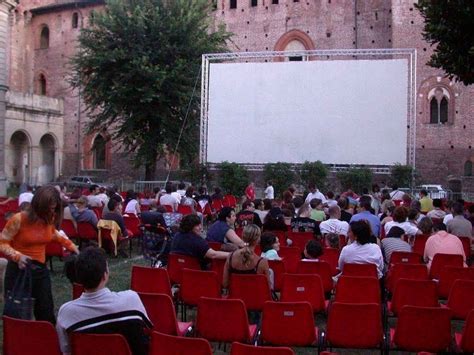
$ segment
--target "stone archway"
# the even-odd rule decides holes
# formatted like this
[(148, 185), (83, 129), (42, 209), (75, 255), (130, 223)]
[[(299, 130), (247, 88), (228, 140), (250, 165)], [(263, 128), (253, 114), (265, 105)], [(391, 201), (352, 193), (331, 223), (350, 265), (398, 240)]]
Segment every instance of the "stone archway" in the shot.
[(56, 149), (56, 141), (54, 137), (50, 134), (44, 134), (40, 140), (40, 153), (41, 157), (40, 164), (38, 171), (38, 183), (42, 185), (43, 184), (53, 181), (55, 178), (55, 171)]
[(22, 131), (17, 131), (13, 133), (10, 139), (10, 145), (12, 154), (10, 167), (11, 175), (13, 182), (17, 184), (30, 183), (30, 141), (28, 136)]

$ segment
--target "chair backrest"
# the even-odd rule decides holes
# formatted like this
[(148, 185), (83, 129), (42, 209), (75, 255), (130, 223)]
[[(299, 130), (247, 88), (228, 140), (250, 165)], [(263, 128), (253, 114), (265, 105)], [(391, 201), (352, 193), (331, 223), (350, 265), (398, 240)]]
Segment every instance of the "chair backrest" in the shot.
[(395, 251), (391, 253), (390, 260), (390, 267), (391, 267), (396, 264), (421, 264), (422, 262), (421, 255), (416, 253), (411, 252)]
[(149, 318), (153, 324), (154, 328), (153, 329), (162, 333), (172, 335), (178, 335), (178, 328), (176, 314), (173, 302), (170, 296), (163, 294), (142, 293), (138, 293), (143, 304), (147, 312)]
[(459, 319), (466, 319), (470, 311), (474, 309), (474, 280), (456, 280), (453, 284), (448, 298), (447, 305), (453, 312), (453, 317)]
[(312, 274), (320, 276), (323, 284), (324, 291), (325, 293), (330, 292), (333, 288), (333, 281), (332, 277), (331, 266), (326, 262), (301, 261), (298, 263), (297, 272), (299, 274)]
[(459, 344), (461, 350), (466, 353), (473, 353), (474, 351), (474, 310), (471, 310), (467, 318), (462, 334)]
[(127, 214), (123, 216), (124, 222), (126, 229), (130, 231), (133, 237), (134, 236), (139, 236), (141, 233), (140, 226), (141, 222), (139, 218), (136, 215), (132, 214)]
[(375, 303), (357, 303), (359, 304), (334, 302), (331, 306), (328, 316), (327, 327), (327, 339), (330, 345), (334, 347), (359, 348), (373, 348), (378, 346), (382, 343), (383, 335), (382, 320), (381, 316), (380, 305)]
[(90, 355), (103, 355), (106, 348), (106, 353), (117, 355), (131, 355), (132, 353), (127, 341), (123, 335), (117, 334), (89, 334), (76, 332), (71, 335), (72, 354), (77, 355), (87, 354)]
[(435, 282), (430, 280), (412, 280), (403, 278), (398, 280), (395, 286), (391, 306), (392, 304), (391, 310), (394, 314), (398, 314), (403, 306), (410, 305), (410, 306), (427, 307), (438, 307), (437, 286)]
[(198, 304), (200, 297), (219, 298), (221, 295), (221, 283), (218, 279), (217, 273), (212, 271), (206, 271), (187, 269), (182, 269), (182, 277), (180, 291), (180, 295), (181, 299), (185, 304), (195, 306)]
[(210, 341), (225, 342), (232, 342), (236, 341), (243, 342), (248, 342), (251, 340), (247, 313), (244, 302), (238, 299), (217, 299), (202, 297), (199, 301), (196, 322), (196, 330), (199, 335)]
[(65, 219), (63, 219), (60, 228), (61, 226), (61, 230), (63, 230), (69, 238), (75, 238), (78, 236), (76, 228), (71, 220)]
[(216, 272), (218, 281), (219, 281), (219, 285), (222, 285), (223, 281), (223, 276), (226, 259), (212, 259), (211, 262), (211, 271), (212, 271)]
[(134, 265), (133, 264), (131, 274), (131, 284), (130, 288), (136, 292), (151, 293), (162, 293), (167, 295), (172, 296), (170, 282), (167, 270), (162, 268), (153, 268)]
[(451, 312), (448, 308), (434, 307), (426, 307), (406, 306), (401, 309), (399, 314), (397, 323), (392, 340), (399, 349), (414, 352), (426, 351), (429, 352), (440, 352), (447, 351), (451, 342)]
[(233, 195), (225, 195), (224, 198), (225, 203), (228, 204), (229, 207), (235, 208), (237, 204), (237, 198)]
[(72, 298), (73, 300), (79, 298), (82, 294), (84, 292), (84, 288), (83, 285), (77, 283), (73, 283), (72, 288)]
[(229, 290), (229, 299), (239, 299), (243, 301), (247, 309), (253, 311), (262, 311), (265, 302), (271, 300), (271, 295), (270, 288), (267, 277), (262, 274), (231, 274)]
[(279, 255), (282, 259), (285, 264), (286, 271), (290, 273), (296, 273), (298, 264), (301, 259), (301, 253), (299, 249), (294, 247), (286, 247), (281, 245), (278, 253)]
[(413, 246), (413, 252), (419, 254), (421, 258), (424, 254), (424, 251), (426, 243), (429, 237), (429, 235), (416, 235), (415, 238)]
[(360, 303), (364, 304), (369, 303), (381, 304), (381, 293), (379, 279), (372, 277), (367, 277), (347, 276), (343, 275), (339, 277), (336, 287), (335, 302), (354, 303)]
[(429, 280), (428, 270), (426, 265), (420, 264), (411, 264), (397, 263), (390, 268), (386, 278), (386, 286), (389, 292), (393, 293), (396, 285), (397, 281), (402, 278), (406, 279), (419, 280)]
[(280, 248), (287, 245), (287, 233), (286, 231), (276, 230), (271, 232), (278, 238), (280, 244)]
[(218, 212), (223, 208), (223, 204), (222, 200), (212, 200), (211, 205), (212, 210), (216, 211), (214, 212)]
[(233, 342), (230, 355), (293, 355), (295, 354), (291, 348), (285, 347), (259, 346), (252, 345), (244, 344), (237, 342)]
[(198, 259), (194, 257), (180, 254), (170, 253), (168, 259), (168, 273), (172, 284), (177, 284), (181, 283), (182, 269), (186, 268), (189, 269), (201, 270), (200, 264)]
[(213, 250), (220, 251), (222, 247), (223, 243), (217, 242), (212, 242), (208, 241), (207, 244), (208, 242), (209, 247), (213, 249)]
[(438, 295), (442, 298), (447, 298), (454, 282), (459, 279), (464, 280), (474, 280), (474, 268), (456, 267), (451, 266), (447, 266), (442, 269), (440, 274), (438, 286)]
[(192, 207), (188, 205), (184, 205), (180, 204), (178, 207), (177, 212), (182, 214), (184, 215), (188, 215), (193, 213), (193, 209)]
[(325, 300), (324, 291), (320, 275), (300, 274), (285, 274), (283, 277), (283, 284), (280, 296), (282, 302), (309, 302), (311, 305), (314, 312), (324, 311), (325, 307)]
[(52, 241), (48, 243), (45, 248), (45, 253), (47, 257), (57, 256), (58, 257), (63, 257), (64, 255), (63, 247), (60, 243), (55, 241)]
[(54, 327), (51, 323), (44, 321), (37, 321), (16, 319), (7, 316), (3, 316), (3, 355), (22, 355), (26, 354), (49, 355), (61, 355), (58, 338)]
[(262, 331), (261, 335), (264, 342), (277, 345), (294, 346), (310, 346), (316, 342), (316, 334), (313, 313), (310, 303), (306, 302), (276, 302), (270, 301), (265, 303), (262, 316)]
[(469, 258), (471, 255), (471, 238), (467, 236), (459, 236), (460, 241), (461, 240), (465, 254), (466, 258)]
[(378, 278), (377, 277), (377, 268), (375, 264), (371, 264), (367, 263), (363, 264), (349, 263), (345, 263), (343, 267), (342, 274), (346, 276), (372, 277)]
[(430, 278), (435, 279), (439, 279), (443, 269), (447, 266), (452, 266), (463, 267), (463, 259), (462, 255), (438, 253), (434, 255), (431, 265), (430, 270)]
[(176, 355), (186, 355), (190, 354), (197, 355), (213, 355), (210, 344), (206, 339), (198, 338), (185, 337), (173, 336), (154, 331), (151, 336), (150, 348), (149, 353), (155, 355), (167, 355), (171, 354)]
[(272, 271), (273, 269), (274, 279), (274, 290), (276, 291), (280, 291), (282, 287), (283, 281), (283, 276), (286, 272), (286, 268), (284, 262), (281, 260), (268, 260), (269, 267)]
[(297, 248), (302, 252), (303, 252), (307, 242), (314, 239), (314, 234), (311, 232), (296, 232), (290, 231), (288, 237), (288, 238), (292, 240), (292, 246)]
[(324, 261), (328, 263), (331, 267), (332, 275), (335, 275), (339, 273), (338, 269), (337, 271), (338, 266), (338, 262), (340, 254), (340, 250), (339, 249), (329, 248), (324, 248), (323, 250), (323, 254), (319, 258), (320, 261)]
[(88, 239), (92, 240), (98, 238), (98, 234), (97, 231), (90, 223), (86, 222), (78, 222), (77, 225), (77, 233), (79, 238)]

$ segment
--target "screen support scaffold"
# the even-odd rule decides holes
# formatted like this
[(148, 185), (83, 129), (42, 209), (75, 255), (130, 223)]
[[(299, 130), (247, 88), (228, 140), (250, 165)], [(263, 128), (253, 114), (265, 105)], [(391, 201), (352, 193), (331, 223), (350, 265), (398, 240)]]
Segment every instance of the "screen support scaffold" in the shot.
[[(305, 61), (358, 61), (363, 60), (368, 61), (402, 59), (406, 60), (406, 96), (406, 118), (406, 162), (399, 162), (408, 164), (415, 168), (416, 127), (416, 76), (417, 54), (415, 49), (343, 49), (339, 50), (280, 51), (252, 52), (236, 52), (209, 54), (203, 54), (202, 61), (200, 138), (200, 147), (199, 151), (201, 164), (216, 163), (208, 160), (209, 130), (210, 88), (210, 73), (212, 64), (241, 63), (261, 63), (268, 64), (287, 61), (295, 58)], [(340, 171), (351, 167), (362, 166), (368, 167), (377, 173), (388, 173), (391, 165), (387, 164), (359, 164), (332, 162), (325, 162), (332, 171)], [(262, 170), (265, 162), (253, 163), (239, 162), (250, 170)], [(381, 145), (385, 137), (380, 137)], [(296, 162), (287, 161), (291, 164)]]

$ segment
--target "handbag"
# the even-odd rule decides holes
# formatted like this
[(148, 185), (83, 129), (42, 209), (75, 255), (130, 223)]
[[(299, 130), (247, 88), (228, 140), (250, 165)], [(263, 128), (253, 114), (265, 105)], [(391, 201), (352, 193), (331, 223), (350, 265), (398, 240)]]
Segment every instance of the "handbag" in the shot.
[(33, 319), (33, 308), (35, 299), (31, 297), (32, 295), (32, 281), (31, 266), (27, 265), (24, 269), (20, 270), (14, 285), (13, 289), (8, 292), (6, 296), (4, 310), (3, 314), (10, 317), (27, 320)]

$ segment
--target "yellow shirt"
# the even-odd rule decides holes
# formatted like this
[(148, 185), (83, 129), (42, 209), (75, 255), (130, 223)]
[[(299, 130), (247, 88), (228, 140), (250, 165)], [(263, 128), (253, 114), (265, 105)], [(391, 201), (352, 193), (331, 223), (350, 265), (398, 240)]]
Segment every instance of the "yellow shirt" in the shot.
[(424, 197), (420, 199), (421, 208), (421, 212), (426, 213), (434, 209), (432, 199), (427, 196)]

